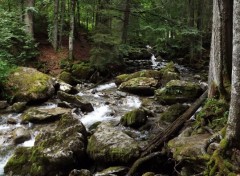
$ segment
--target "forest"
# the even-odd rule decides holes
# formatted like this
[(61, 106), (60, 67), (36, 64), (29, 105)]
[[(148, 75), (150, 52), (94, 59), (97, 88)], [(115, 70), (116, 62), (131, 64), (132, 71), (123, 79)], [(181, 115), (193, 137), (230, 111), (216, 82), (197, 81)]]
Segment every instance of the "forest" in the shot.
[(240, 0), (86, 0), (0, 0), (0, 176), (122, 176), (156, 176), (160, 175), (179, 176), (215, 176), (240, 175), (240, 23)]

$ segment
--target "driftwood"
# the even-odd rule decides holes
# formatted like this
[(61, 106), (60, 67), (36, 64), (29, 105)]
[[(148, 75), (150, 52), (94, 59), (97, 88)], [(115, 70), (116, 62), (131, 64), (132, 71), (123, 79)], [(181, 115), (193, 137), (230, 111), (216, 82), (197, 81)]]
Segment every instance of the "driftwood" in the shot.
[(155, 157), (160, 155), (162, 153), (158, 152), (154, 152), (156, 153), (152, 153), (146, 156), (139, 159), (133, 164), (128, 173), (127, 176), (132, 176), (144, 163)]
[(170, 125), (163, 131), (158, 134), (153, 140), (149, 142), (148, 146), (145, 147), (142, 152), (141, 157), (143, 157), (155, 151), (161, 147), (162, 147), (165, 142), (168, 142), (173, 135), (174, 134), (181, 130), (181, 129), (186, 121), (194, 114), (204, 101), (207, 97), (207, 90), (188, 108), (188, 109)]

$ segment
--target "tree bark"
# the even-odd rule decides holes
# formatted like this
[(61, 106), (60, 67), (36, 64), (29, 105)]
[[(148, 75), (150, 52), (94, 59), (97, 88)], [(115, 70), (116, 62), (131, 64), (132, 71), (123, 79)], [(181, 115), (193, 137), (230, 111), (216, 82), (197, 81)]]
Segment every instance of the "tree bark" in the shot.
[(205, 100), (207, 97), (207, 91), (205, 91), (200, 98), (197, 99), (191, 106), (187, 111), (178, 118), (162, 132), (159, 133), (153, 140), (149, 142), (148, 146), (143, 149), (143, 153), (141, 155), (142, 157), (147, 155), (150, 153), (155, 151), (161, 147), (162, 147), (165, 142), (169, 142), (168, 141), (172, 136), (174, 134), (179, 131), (187, 120), (192, 116)]
[(59, 42), (58, 46), (60, 46), (61, 48), (62, 44), (63, 30), (64, 23), (65, 11), (65, 2), (66, 4), (65, 0), (61, 0), (60, 7), (60, 22), (59, 37)]
[(59, 8), (59, 0), (55, 0), (54, 3), (54, 20), (53, 24), (54, 22), (53, 27), (54, 25), (53, 30), (53, 40), (52, 42), (54, 50), (57, 51), (58, 47), (58, 24)]
[(211, 49), (210, 56), (209, 71), (209, 75), (208, 82), (209, 88), (208, 97), (211, 98), (214, 96), (213, 92), (215, 92), (214, 88), (217, 88), (220, 94), (220, 96), (225, 97), (226, 95), (226, 91), (224, 87), (224, 81), (223, 83), (224, 73), (223, 71), (225, 68), (223, 63), (226, 62), (223, 60), (227, 60), (226, 57), (222, 57), (224, 56), (222, 51), (223, 51), (225, 46), (227, 45), (223, 44), (223, 39), (225, 34), (223, 28), (224, 30), (223, 21), (223, 13), (222, 15), (223, 4), (221, 0), (214, 0), (213, 3), (213, 15), (212, 30)]
[(232, 77), (231, 96), (230, 109), (228, 118), (226, 135), (226, 139), (228, 140), (231, 147), (238, 147), (239, 149), (240, 129), (240, 100), (240, 49), (240, 0), (234, 0), (233, 11), (233, 46), (232, 61), (233, 59), (232, 66)]
[(203, 29), (203, 10), (204, 0), (198, 0), (197, 18), (197, 28), (200, 33), (198, 40), (198, 45), (200, 48), (198, 52), (198, 59), (202, 59), (202, 51), (203, 39), (202, 35)]
[(122, 32), (123, 30), (122, 35), (122, 43), (127, 43), (128, 26), (129, 25), (130, 9), (130, 2), (131, 4), (130, 0), (126, 0), (125, 8), (124, 12), (123, 27)]
[(75, 19), (74, 21), (75, 4), (75, 0), (71, 0), (70, 9), (70, 25), (69, 40), (69, 59), (72, 60), (73, 60), (73, 49), (74, 33), (74, 23)]
[(34, 6), (35, 0), (25, 0), (25, 4), (26, 10), (24, 19), (25, 23), (25, 29), (28, 34), (33, 37), (34, 37), (33, 24), (33, 13), (31, 9), (28, 8), (33, 8)]
[[(190, 28), (194, 28), (194, 0), (189, 0), (189, 20), (188, 18), (189, 22), (189, 26)], [(190, 49), (189, 47), (190, 53), (190, 63), (193, 61), (194, 57), (194, 45), (195, 41), (194, 37), (193, 37), (190, 42)], [(171, 36), (170, 37), (171, 39)]]

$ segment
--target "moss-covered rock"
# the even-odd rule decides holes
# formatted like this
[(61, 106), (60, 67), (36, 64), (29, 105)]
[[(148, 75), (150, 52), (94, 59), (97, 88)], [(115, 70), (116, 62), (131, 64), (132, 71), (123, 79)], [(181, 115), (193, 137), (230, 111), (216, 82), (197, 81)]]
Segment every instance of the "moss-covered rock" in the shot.
[(122, 83), (134, 78), (142, 77), (153, 78), (157, 80), (160, 80), (162, 76), (162, 73), (160, 71), (154, 70), (141, 70), (143, 71), (139, 71), (131, 74), (123, 74), (116, 77), (115, 80), (116, 85), (120, 85)]
[(179, 72), (176, 67), (175, 67), (173, 62), (169, 62), (171, 63), (168, 63), (165, 67), (160, 70), (160, 71), (162, 75), (160, 82), (162, 86), (163, 86), (167, 85), (165, 84), (172, 80), (179, 80), (180, 78), (180, 76)]
[(168, 122), (172, 122), (178, 118), (182, 113), (186, 111), (188, 107), (187, 105), (182, 105), (184, 104), (176, 103), (178, 104), (171, 105), (167, 110), (163, 112), (161, 116), (161, 120)]
[(119, 90), (125, 91), (131, 93), (139, 95), (145, 95), (149, 96), (154, 95), (154, 92), (158, 86), (158, 80), (154, 79), (155, 78), (141, 77), (136, 77), (138, 78), (134, 78), (122, 83), (119, 87)]
[(120, 121), (122, 125), (126, 126), (135, 127), (139, 127), (143, 125), (147, 120), (147, 112), (142, 109), (137, 109), (133, 110), (129, 112), (128, 112), (122, 117)]
[(19, 113), (23, 112), (26, 108), (26, 106), (27, 102), (17, 102), (15, 103), (11, 106), (11, 110), (14, 112)]
[(90, 105), (92, 104), (88, 102), (84, 99), (80, 97), (82, 96), (77, 95), (73, 95), (66, 93), (62, 91), (58, 91), (57, 95), (58, 97), (61, 101), (65, 101), (69, 103), (73, 106), (80, 108), (83, 112), (92, 112), (94, 110), (92, 105)]
[(49, 109), (35, 108), (31, 108), (26, 111), (21, 115), (22, 123), (30, 122), (35, 123), (39, 123), (50, 122), (55, 121), (61, 118), (62, 115), (67, 113), (70, 112), (70, 109), (63, 108), (57, 107), (55, 108)]
[(229, 105), (226, 101), (215, 99), (207, 99), (203, 107), (197, 114), (196, 119), (197, 119), (196, 123), (198, 123), (202, 125), (203, 126), (209, 125), (210, 127), (216, 131), (218, 131), (224, 127), (226, 125), (228, 117)]
[(162, 103), (163, 104), (171, 104), (179, 102), (184, 102), (191, 101), (197, 98), (202, 92), (202, 90), (199, 84), (191, 82), (184, 81), (178, 80), (173, 80), (169, 82), (168, 82), (165, 87), (156, 90), (155, 92), (155, 96), (158, 102)]
[(84, 80), (88, 80), (93, 73), (94, 73), (94, 69), (93, 68), (90, 64), (91, 63), (85, 62), (80, 62), (82, 63), (74, 64), (72, 67), (72, 76), (79, 80), (79, 79), (82, 80), (80, 79)]
[(97, 162), (103, 164), (101, 163), (109, 164), (113, 163), (124, 164), (131, 162), (139, 156), (139, 148), (137, 143), (130, 137), (124, 133), (119, 129), (114, 128), (110, 123), (103, 122), (98, 126), (96, 131), (95, 132), (90, 138), (88, 142), (87, 151), (87, 152), (92, 159)]
[(61, 119), (58, 123), (56, 128), (51, 132), (44, 131), (38, 134), (36, 137), (34, 146), (30, 148), (21, 147), (16, 150), (14, 154), (9, 160), (4, 168), (4, 172), (7, 174), (12, 173), (12, 175), (21, 175), (42, 176), (65, 175), (75, 168), (80, 166), (84, 162), (86, 153), (87, 137), (87, 133), (85, 128), (81, 122), (77, 119), (76, 119), (70, 114), (64, 114)]
[[(197, 172), (198, 173), (202, 171), (202, 169), (206, 166), (207, 160), (210, 158), (205, 154), (204, 149), (205, 145), (211, 135), (209, 134), (198, 134), (200, 135), (195, 135), (187, 137), (181, 136), (175, 138), (169, 141), (167, 145), (173, 155), (173, 157), (177, 162), (186, 163), (184, 166), (187, 167), (186, 169)], [(191, 174), (189, 173), (188, 175), (193, 175), (193, 173)], [(201, 169), (198, 171), (196, 170)]]
[(36, 69), (24, 67), (18, 67), (13, 73), (9, 75), (7, 82), (5, 85), (4, 89), (9, 97), (12, 97), (14, 102), (16, 101), (23, 102), (38, 101), (45, 100), (53, 96), (55, 90), (54, 87), (54, 83), (51, 77), (36, 70)]
[(64, 71), (60, 73), (59, 78), (61, 80), (65, 82), (66, 83), (70, 84), (70, 85), (74, 84), (74, 81), (71, 75), (72, 74), (66, 71)]

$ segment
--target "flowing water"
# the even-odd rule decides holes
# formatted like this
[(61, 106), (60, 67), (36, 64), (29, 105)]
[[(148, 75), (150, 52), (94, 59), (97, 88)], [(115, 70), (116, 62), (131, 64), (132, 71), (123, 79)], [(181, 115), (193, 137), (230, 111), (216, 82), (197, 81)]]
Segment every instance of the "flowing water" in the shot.
[[(84, 114), (73, 109), (72, 112), (85, 126), (87, 129), (96, 122), (99, 122), (112, 120), (118, 122), (123, 114), (133, 109), (141, 107), (141, 100), (136, 96), (131, 95), (118, 91), (115, 83), (110, 82), (106, 84), (101, 85), (93, 89), (87, 90), (83, 90), (77, 94), (91, 102), (94, 108), (94, 111), (86, 114)], [(29, 147), (34, 146), (35, 136), (39, 133), (32, 128), (33, 124), (29, 123), (28, 125), (20, 125), (20, 118), (21, 114), (11, 113), (9, 114), (0, 115), (0, 176), (4, 175), (4, 167), (7, 161), (11, 156), (13, 152), (16, 147), (12, 142), (12, 132), (15, 128), (19, 127), (23, 127), (27, 129), (31, 132), (32, 137), (30, 140), (18, 145), (18, 146)], [(57, 107), (57, 103), (48, 102), (36, 107), (43, 109), (49, 109)], [(17, 124), (8, 124), (8, 119), (12, 118)]]

